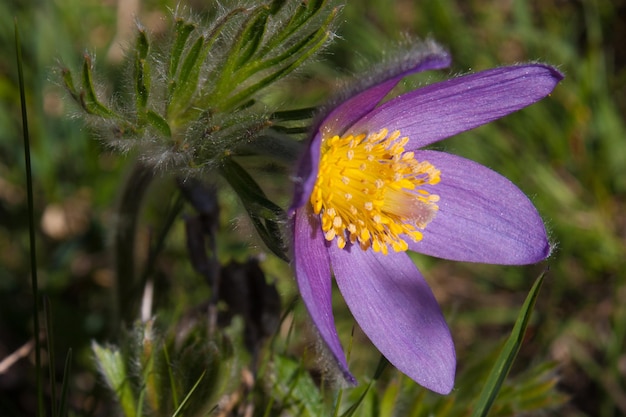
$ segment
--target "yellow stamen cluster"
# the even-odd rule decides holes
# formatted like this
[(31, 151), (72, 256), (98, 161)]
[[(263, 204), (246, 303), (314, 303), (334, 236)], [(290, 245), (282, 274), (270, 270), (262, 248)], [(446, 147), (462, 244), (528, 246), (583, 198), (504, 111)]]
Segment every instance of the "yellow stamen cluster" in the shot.
[(440, 172), (429, 162), (415, 160), (413, 152), (405, 152), (404, 147), (408, 141), (408, 137), (400, 137), (399, 130), (389, 134), (386, 128), (377, 133), (328, 137), (322, 141), (318, 176), (310, 200), (314, 212), (320, 215), (322, 228), (328, 241), (335, 239), (339, 248), (344, 248), (347, 242), (356, 243), (364, 250), (371, 248), (375, 251), (387, 254), (389, 246), (397, 252), (407, 250), (406, 237), (418, 242), (422, 238), (421, 232), (434, 217), (438, 209), (439, 196), (429, 193), (420, 186), (427, 184), (434, 185), (440, 181)]

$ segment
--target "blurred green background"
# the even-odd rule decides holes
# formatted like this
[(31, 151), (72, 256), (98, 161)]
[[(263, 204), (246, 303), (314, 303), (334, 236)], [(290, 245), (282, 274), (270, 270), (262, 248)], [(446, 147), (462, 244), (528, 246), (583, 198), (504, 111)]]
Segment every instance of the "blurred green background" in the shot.
[[(507, 176), (531, 197), (545, 221), (555, 246), (554, 254), (542, 266), (512, 267), (455, 263), (415, 255), (415, 259), (439, 299), (455, 339), (459, 361), (458, 402), (476, 371), (505, 338), (536, 275), (550, 267), (530, 328), (510, 378), (544, 365), (549, 371), (540, 376), (557, 383), (550, 396), (541, 397), (547, 408), (537, 415), (608, 417), (626, 415), (626, 186), (626, 2), (618, 0), (396, 1), (352, 0), (343, 8), (335, 42), (297, 75), (278, 85), (272, 100), (282, 101), (289, 108), (322, 103), (338, 82), (347, 82), (385, 56), (391, 45), (408, 37), (433, 38), (450, 50), (454, 60), (450, 70), (411, 77), (401, 86), (406, 89), (461, 73), (525, 61), (539, 61), (555, 65), (567, 76), (550, 97), (517, 114), (438, 144), (438, 148), (474, 159)], [(34, 175), (40, 290), (50, 301), (57, 365), (53, 381), (61, 382), (65, 353), (71, 347), (74, 355), (69, 398), (74, 415), (106, 415), (114, 408), (95, 370), (90, 340), (105, 342), (111, 338), (112, 295), (111, 232), (120, 191), (134, 157), (113, 154), (92, 136), (60, 84), (59, 64), (78, 69), (85, 51), (95, 54), (97, 80), (103, 90), (115, 95), (128, 77), (120, 60), (119, 42), (132, 41), (133, 13), (152, 33), (159, 34), (167, 27), (175, 2), (160, 0), (143, 1), (120, 21), (116, 2), (108, 0), (9, 1), (0, 3), (0, 173), (0, 361), (33, 339), (26, 194), (22, 134), (14, 41), (14, 17), (21, 32)], [(155, 310), (165, 328), (174, 328), (188, 313), (211, 297), (205, 281), (192, 271), (186, 252), (183, 225), (176, 222), (155, 265)], [(221, 262), (267, 253), (247, 220), (236, 196), (226, 188), (219, 192), (222, 219), (219, 245)], [(35, 415), (33, 352), (0, 373), (0, 415)], [(137, 251), (144, 255), (151, 233), (161, 226), (173, 185), (164, 175), (147, 195)], [(393, 385), (416, 401), (428, 397), (394, 371), (388, 370), (378, 389), (378, 406), (363, 407), (362, 415), (410, 415), (384, 408)], [(379, 355), (357, 328), (354, 332), (352, 365), (359, 379), (369, 378), (375, 370)], [(285, 307), (298, 295), (288, 265), (268, 254), (262, 263), (266, 276), (276, 281)], [(295, 324), (283, 343), (295, 355), (314, 344), (302, 305), (296, 304), (289, 313)], [(265, 191), (284, 207), (288, 201), (288, 172), (259, 172)], [(340, 335), (347, 346), (354, 323), (339, 296), (336, 307)], [(215, 1), (190, 1), (188, 5), (200, 14), (217, 6)], [(525, 408), (503, 410), (501, 415), (513, 415)], [(409, 406), (413, 415), (424, 415)]]

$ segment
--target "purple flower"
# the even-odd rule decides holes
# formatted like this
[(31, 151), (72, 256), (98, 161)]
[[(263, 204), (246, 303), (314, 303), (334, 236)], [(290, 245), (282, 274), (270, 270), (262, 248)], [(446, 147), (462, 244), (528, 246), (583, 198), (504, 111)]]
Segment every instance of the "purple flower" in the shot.
[(347, 380), (353, 382), (335, 327), (331, 304), (331, 274), (358, 324), (378, 349), (395, 367), (426, 388), (445, 395), (453, 388), (456, 362), (453, 341), (439, 306), (424, 278), (405, 252), (409, 250), (451, 260), (500, 264), (530, 264), (544, 259), (550, 254), (550, 246), (542, 220), (528, 198), (506, 178), (475, 162), (450, 154), (420, 148), (497, 119), (534, 103), (550, 93), (563, 76), (556, 69), (540, 64), (519, 65), (493, 69), (455, 78), (423, 87), (382, 103), (383, 99), (405, 75), (420, 71), (444, 68), (451, 62), (448, 54), (433, 46), (382, 81), (350, 97), (334, 108), (318, 124), (299, 166), (297, 183), (291, 211), (294, 215), (293, 259), (297, 283), (313, 322)]

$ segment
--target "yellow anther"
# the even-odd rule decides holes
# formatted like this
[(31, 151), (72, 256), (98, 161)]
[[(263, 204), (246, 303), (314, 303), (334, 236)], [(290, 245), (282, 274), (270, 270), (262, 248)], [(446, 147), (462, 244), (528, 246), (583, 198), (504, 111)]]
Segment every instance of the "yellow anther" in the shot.
[(313, 211), (320, 215), (322, 228), (326, 241), (336, 240), (338, 248), (344, 248), (348, 240), (364, 250), (371, 248), (375, 251), (387, 254), (390, 246), (396, 252), (408, 250), (407, 238), (416, 241), (422, 240), (422, 231), (434, 217), (438, 209), (439, 196), (431, 193), (422, 186), (437, 184), (440, 180), (440, 171), (427, 161), (416, 161), (414, 152), (405, 152), (404, 148), (409, 140), (398, 131), (390, 133), (386, 129), (368, 134), (326, 137), (322, 143), (318, 178), (310, 198)]

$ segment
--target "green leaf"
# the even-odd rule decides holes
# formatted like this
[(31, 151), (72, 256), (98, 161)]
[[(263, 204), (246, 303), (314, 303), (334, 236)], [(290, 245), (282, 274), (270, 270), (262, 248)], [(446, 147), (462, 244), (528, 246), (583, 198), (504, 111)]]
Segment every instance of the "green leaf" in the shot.
[(147, 105), (150, 85), (150, 68), (147, 60), (147, 56), (149, 51), (149, 42), (145, 32), (145, 30), (140, 30), (137, 37), (136, 45), (135, 64), (135, 87), (136, 103), (137, 109), (141, 116), (144, 112)]
[(172, 137), (171, 129), (167, 121), (161, 116), (152, 110), (148, 110), (146, 114), (146, 121), (154, 128), (165, 137), (170, 138)]
[(168, 96), (171, 97), (177, 87), (176, 79), (176, 75), (180, 61), (180, 59), (183, 54), (187, 40), (196, 27), (193, 23), (189, 23), (181, 18), (177, 18), (174, 27), (174, 42), (172, 45), (172, 49), (170, 53), (170, 63), (167, 71), (168, 85)]
[(320, 29), (300, 41), (279, 56), (270, 59), (263, 62), (255, 61), (240, 71), (246, 79), (258, 72), (272, 67), (291, 59), (290, 63), (279, 68), (263, 78), (259, 81), (245, 88), (229, 98), (223, 108), (233, 108), (239, 103), (244, 101), (260, 90), (266, 87), (272, 83), (294, 71), (325, 44), (331, 33), (327, 30), (336, 15), (336, 11), (333, 11)]
[(364, 387), (366, 388), (361, 388), (363, 391), (359, 397), (340, 417), (350, 417), (354, 416), (356, 412), (364, 401), (368, 395), (373, 384), (373, 381), (371, 381)]
[[(270, 51), (277, 48), (280, 44), (284, 43), (299, 30), (305, 30), (308, 22), (327, 5), (327, 0), (310, 0), (312, 1), (303, 2), (299, 5), (289, 20), (286, 20), (282, 28), (277, 33), (264, 47), (264, 51)], [(335, 17), (337, 13), (337, 10), (335, 9), (330, 12)]]
[(175, 37), (170, 54), (170, 59), (168, 71), (168, 77), (171, 82), (174, 78), (179, 66), (180, 59), (184, 51), (187, 40), (196, 27), (196, 25), (187, 22), (181, 18), (177, 18), (175, 22)]
[(268, 200), (263, 191), (250, 175), (238, 164), (231, 158), (228, 157), (223, 159), (220, 169), (222, 175), (229, 183), (233, 189), (237, 192), (257, 231), (264, 242), (273, 253), (283, 260), (288, 261), (280, 227), (278, 221), (285, 218), (284, 212), (279, 206)]
[(284, 212), (279, 206), (268, 200), (261, 188), (247, 172), (237, 163), (231, 158), (223, 158), (222, 165), (222, 174), (238, 193), (240, 197), (246, 201), (252, 207), (263, 217), (269, 219), (278, 219), (284, 216)]
[(387, 383), (385, 388), (381, 396), (380, 403), (380, 415), (377, 417), (392, 417), (395, 406), (398, 401), (400, 393), (401, 386), (397, 380), (392, 379)]
[(309, 416), (322, 416), (326, 415), (323, 405), (323, 399), (320, 390), (304, 367), (301, 362), (280, 354), (275, 354), (273, 358), (275, 366), (275, 373), (272, 377), (273, 393), (277, 396), (282, 404), (291, 405), (292, 410), (300, 410), (294, 415), (306, 415), (301, 411), (305, 409)]
[(271, 12), (269, 8), (265, 6), (259, 8), (260, 11), (258, 16), (249, 20), (247, 25), (244, 28), (241, 35), (242, 43), (240, 50), (234, 51), (237, 59), (234, 63), (234, 67), (237, 68), (241, 66), (251, 58), (258, 49), (265, 33), (265, 29)]
[(65, 86), (72, 97), (76, 102), (80, 104), (80, 94), (76, 88), (74, 84), (73, 79), (71, 72), (68, 68), (62, 68), (61, 70), (63, 82), (64, 82)]
[(205, 36), (199, 36), (189, 50), (186, 55), (179, 73), (175, 78), (175, 82), (171, 94), (171, 100), (168, 107), (168, 117), (174, 117), (188, 107), (190, 99), (197, 90), (200, 71), (208, 52)]
[(140, 28), (138, 32), (136, 44), (136, 51), (139, 59), (146, 59), (148, 55), (149, 51), (149, 41), (145, 29)]
[(367, 397), (373, 384), (379, 379), (382, 373), (389, 363), (385, 357), (381, 355), (378, 365), (373, 378), (367, 385), (359, 397), (340, 417), (350, 417), (354, 416), (357, 410)]
[(91, 57), (85, 53), (82, 70), (82, 85), (83, 89), (80, 96), (80, 101), (83, 107), (88, 113), (107, 118), (121, 118), (116, 113), (104, 105), (98, 100), (93, 83), (92, 68), (92, 62)]
[[(248, 55), (245, 51), (245, 47), (246, 43), (250, 43), (249, 54), (253, 53), (261, 39), (254, 40), (254, 36), (262, 36), (263, 31), (259, 35), (251, 31), (262, 20), (263, 30), (269, 11), (266, 7), (262, 6), (248, 10), (248, 16), (246, 16), (241, 28), (233, 43), (229, 48), (228, 57), (219, 72), (219, 78), (216, 82), (214, 93), (216, 100), (226, 96), (231, 89), (239, 83), (242, 77), (235, 77), (236, 70), (243, 62)], [(244, 57), (241, 57), (242, 50)]]
[(112, 347), (104, 347), (93, 341), (92, 348), (95, 355), (100, 371), (108, 386), (115, 394), (124, 414), (128, 417), (135, 416), (137, 405), (124, 362), (124, 358), (118, 348)]
[(135, 64), (135, 88), (136, 104), (138, 112), (141, 114), (146, 109), (149, 93), (149, 86), (150, 80), (149, 67), (145, 59), (136, 59)]
[(525, 332), (531, 316), (533, 308), (540, 290), (545, 275), (544, 271), (536, 280), (527, 297), (512, 331), (487, 379), (476, 405), (473, 410), (472, 417), (486, 417), (494, 402), (510, 370), (522, 344)]
[(285, 5), (286, 1), (287, 0), (273, 0), (270, 6), (270, 14), (274, 15)]
[(239, 7), (234, 9), (230, 11), (225, 15), (220, 18), (215, 24), (207, 37), (209, 45), (212, 45), (220, 34), (228, 22), (236, 16), (245, 13), (249, 10), (243, 7)]
[(273, 112), (270, 118), (273, 121), (290, 121), (311, 119), (315, 114), (318, 108), (312, 107), (305, 108), (280, 111)]

